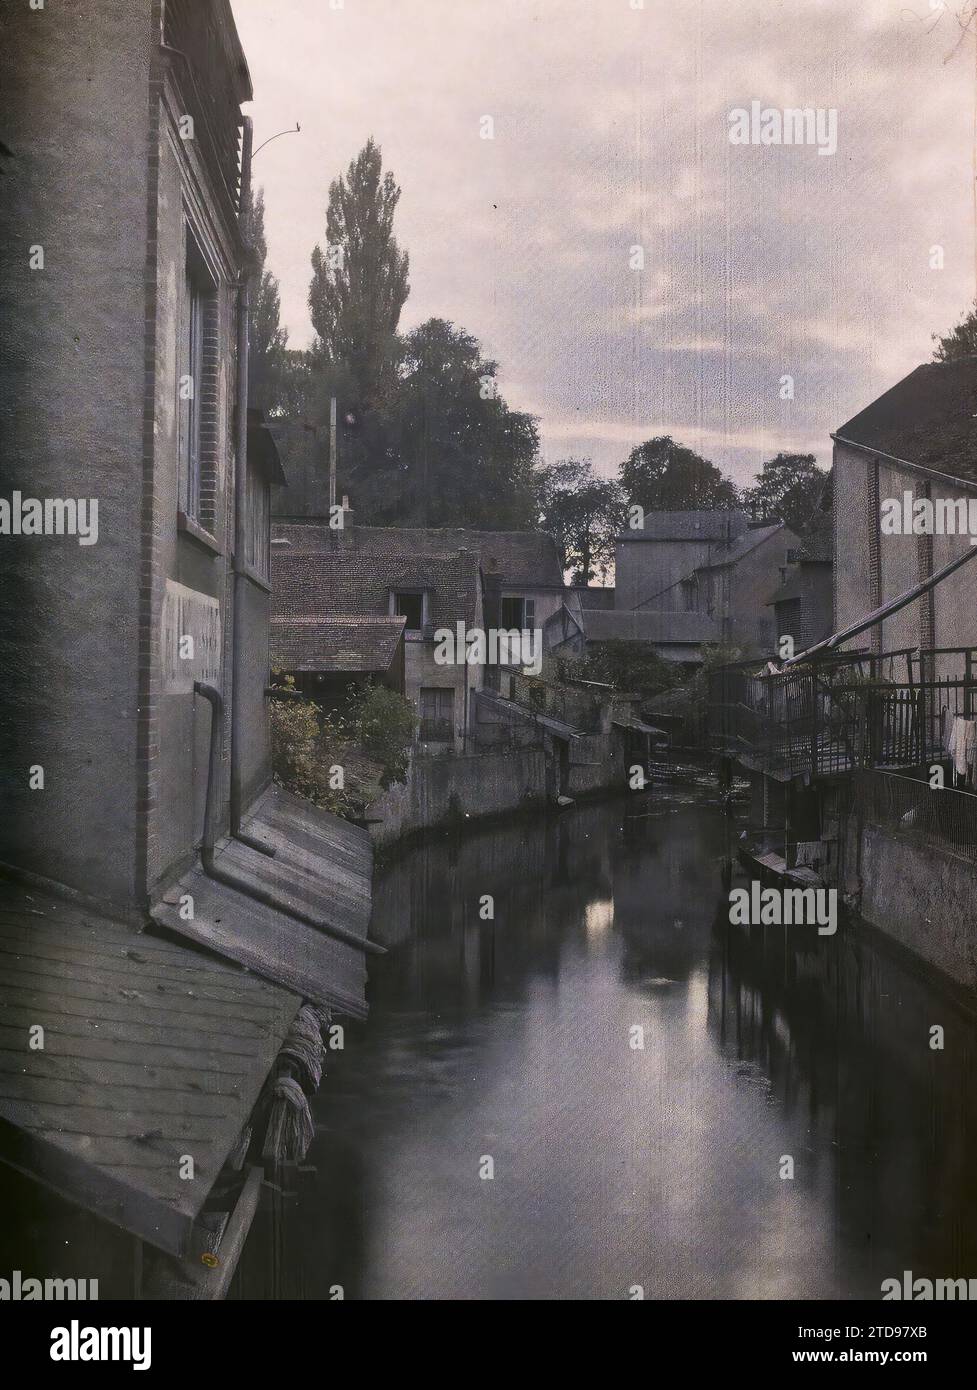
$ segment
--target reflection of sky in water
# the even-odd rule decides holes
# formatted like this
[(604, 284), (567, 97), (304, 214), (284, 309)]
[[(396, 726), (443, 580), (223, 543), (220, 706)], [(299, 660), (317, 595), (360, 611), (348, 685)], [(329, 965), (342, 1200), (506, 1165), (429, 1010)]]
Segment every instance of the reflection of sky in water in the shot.
[[(865, 943), (836, 938), (752, 941), (723, 920), (719, 864), (736, 832), (715, 807), (672, 806), (662, 820), (626, 821), (619, 808), (582, 808), (556, 821), (482, 833), (453, 848), (443, 843), (416, 851), (387, 870), (379, 890), (374, 930), (393, 946), (371, 980), (372, 1018), (333, 1062), (316, 1105), (320, 1133), (309, 1159), (319, 1170), (284, 1225), (290, 1293), (318, 1297), (340, 1282), (349, 1298), (624, 1298), (635, 1283), (650, 1297), (765, 1298), (879, 1296), (880, 1279), (900, 1270), (977, 1273), (969, 1166), (974, 1113), (960, 1099), (974, 1038), (951, 1008)], [(947, 1052), (937, 1061), (917, 1042), (936, 1007), (950, 1021)], [(476, 904), (484, 891), (495, 896), (495, 922), (480, 922)], [(494, 1159), (495, 1180), (478, 1179), (481, 1156)], [(779, 1178), (784, 1155), (794, 1157), (794, 1181)], [(644, 1049), (629, 1046), (635, 1024), (643, 1029)], [(257, 1271), (259, 1237), (245, 1265)]]

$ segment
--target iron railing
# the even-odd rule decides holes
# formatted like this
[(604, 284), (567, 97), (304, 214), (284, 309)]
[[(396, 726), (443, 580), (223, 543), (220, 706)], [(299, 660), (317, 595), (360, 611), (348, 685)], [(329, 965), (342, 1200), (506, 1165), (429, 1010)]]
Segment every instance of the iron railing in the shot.
[(758, 661), (725, 666), (710, 674), (708, 698), (710, 741), (715, 749), (778, 776), (823, 776), (863, 768), (909, 767), (945, 757), (948, 731), (954, 717), (970, 717), (976, 706), (974, 649), (964, 648), (915, 648), (880, 654), (860, 652), (831, 655), (778, 672), (764, 670)]
[(926, 781), (880, 770), (866, 770), (856, 774), (856, 807), (862, 821), (947, 849), (977, 862), (977, 795), (970, 791), (948, 787), (934, 788)]

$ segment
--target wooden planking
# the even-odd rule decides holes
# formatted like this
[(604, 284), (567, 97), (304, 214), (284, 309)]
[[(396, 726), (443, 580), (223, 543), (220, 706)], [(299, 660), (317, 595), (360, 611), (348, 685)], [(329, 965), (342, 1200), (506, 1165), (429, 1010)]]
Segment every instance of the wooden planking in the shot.
[(360, 1019), (366, 1016), (365, 990), (366, 970), (363, 952), (211, 878), (198, 868), (187, 873), (180, 885), (181, 892), (193, 895), (194, 913), (192, 921), (182, 920), (175, 903), (162, 902), (153, 909), (153, 919), (177, 934), (188, 937), (313, 1001)]
[(266, 886), (277, 886), (278, 891), (293, 893), (327, 921), (359, 935), (366, 936), (372, 908), (372, 878), (373, 852), (368, 833), (274, 786), (261, 799), (248, 829), (276, 850), (274, 859), (255, 853), (254, 871)]
[[(93, 921), (91, 912), (0, 883), (0, 1158), (72, 1200), (173, 1254), (183, 1254), (198, 1215), (226, 1157), (248, 1119), (301, 1000), (294, 993), (184, 947), (105, 921)], [(195, 1158), (195, 1180), (181, 1180), (178, 1159), (188, 1152)], [(30, 1026), (39, 1023), (46, 1029), (44, 1050), (29, 1049)]]
[(230, 870), (236, 877), (259, 891), (272, 894), (291, 909), (314, 916), (329, 925), (341, 927), (361, 937), (366, 937), (371, 901), (338, 879), (328, 883), (307, 867), (289, 862), (281, 855), (270, 858), (236, 841), (231, 841), (220, 856), (221, 866)]
[(334, 868), (339, 868), (361, 883), (369, 894), (373, 867), (373, 849), (368, 832), (274, 785), (268, 789), (255, 808), (251, 824), (257, 834), (277, 845), (284, 839), (286, 850), (289, 844), (300, 845), (320, 859), (320, 873), (326, 878)]

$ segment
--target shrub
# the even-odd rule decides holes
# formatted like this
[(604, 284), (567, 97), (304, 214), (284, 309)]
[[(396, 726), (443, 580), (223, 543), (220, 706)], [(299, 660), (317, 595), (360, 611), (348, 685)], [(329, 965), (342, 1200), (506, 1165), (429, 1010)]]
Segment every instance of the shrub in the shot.
[[(347, 787), (339, 788), (330, 785), (330, 766), (342, 762), (341, 726), (332, 722), (313, 702), (292, 698), (272, 699), (269, 703), (274, 778), (287, 789), (336, 814), (347, 815), (355, 810)], [(282, 688), (294, 688), (294, 683), (286, 679)]]
[(387, 787), (392, 783), (406, 780), (410, 748), (414, 740), (417, 726), (417, 717), (412, 705), (400, 694), (384, 686), (367, 683), (353, 704), (351, 710), (351, 722), (355, 735), (365, 752), (380, 762), (383, 768), (382, 786)]

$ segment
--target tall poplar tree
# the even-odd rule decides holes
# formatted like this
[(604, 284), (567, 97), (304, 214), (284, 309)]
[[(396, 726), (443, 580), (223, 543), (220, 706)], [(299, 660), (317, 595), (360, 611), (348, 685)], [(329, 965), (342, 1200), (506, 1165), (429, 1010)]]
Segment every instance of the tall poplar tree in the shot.
[(401, 251), (393, 234), (394, 215), (401, 191), (390, 172), (383, 173), (381, 151), (371, 137), (343, 175), (330, 185), (326, 221), (326, 247), (316, 246), (312, 254), (313, 274), (309, 294), (311, 318), (317, 337), (314, 351), (331, 375), (348, 375), (356, 399), (343, 404), (353, 409), (368, 409), (381, 398), (394, 373), (397, 351), (396, 333), (402, 309), (409, 292), (407, 253)]

